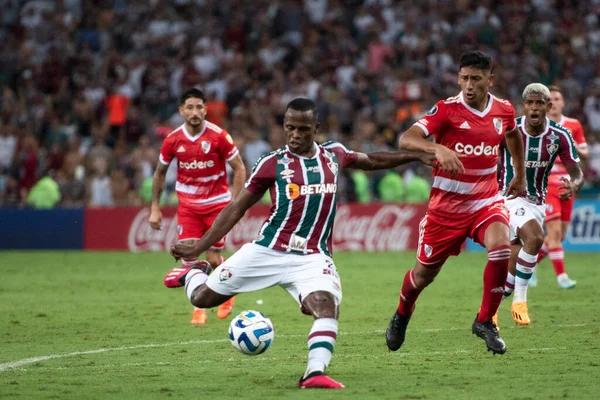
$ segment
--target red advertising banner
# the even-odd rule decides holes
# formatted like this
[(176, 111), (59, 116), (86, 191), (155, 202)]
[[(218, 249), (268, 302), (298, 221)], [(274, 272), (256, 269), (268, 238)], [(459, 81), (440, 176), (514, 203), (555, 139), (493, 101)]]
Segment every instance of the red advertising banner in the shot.
[[(345, 204), (338, 208), (333, 235), (334, 251), (399, 251), (416, 249), (418, 240), (418, 225), (426, 210), (426, 205), (368, 204)], [(163, 227), (161, 231), (152, 230), (147, 222), (150, 214), (149, 208), (106, 208), (86, 210), (84, 247), (88, 250), (128, 250), (132, 252), (157, 251), (167, 251), (172, 243), (177, 240), (177, 226), (176, 209), (172, 208), (163, 209)], [(249, 210), (244, 217), (227, 236), (226, 250), (234, 250), (253, 240), (269, 215), (270, 206), (256, 205)]]

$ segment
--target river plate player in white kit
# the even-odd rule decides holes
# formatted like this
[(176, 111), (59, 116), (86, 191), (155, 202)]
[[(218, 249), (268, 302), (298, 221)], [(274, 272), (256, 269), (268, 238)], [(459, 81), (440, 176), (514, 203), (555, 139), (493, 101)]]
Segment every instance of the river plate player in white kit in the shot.
[(186, 294), (194, 306), (205, 308), (216, 307), (238, 293), (255, 291), (277, 285), (287, 290), (300, 305), (302, 312), (316, 318), (307, 339), (309, 351), (307, 369), (297, 385), (304, 388), (344, 388), (342, 384), (326, 376), (324, 372), (331, 359), (338, 330), (338, 313), (342, 295), (341, 283), (331, 256), (332, 232), (337, 203), (338, 179), (341, 169), (347, 167), (367, 170), (384, 169), (419, 160), (432, 165), (434, 155), (415, 152), (390, 152), (356, 153), (335, 142), (329, 142), (319, 145), (313, 141), (319, 126), (316, 104), (310, 99), (296, 98), (288, 104), (284, 116), (285, 146), (262, 157), (257, 161), (245, 187), (237, 198), (221, 212), (208, 232), (194, 245), (179, 244), (172, 247), (171, 254), (176, 258), (197, 256), (226, 234), (243, 216), (247, 209), (254, 204), (269, 190), (273, 204), (270, 217), (266, 220), (254, 241), (245, 245), (210, 275), (210, 266), (207, 262), (204, 268), (190, 268), (184, 271), (170, 271), (164, 282), (169, 287), (185, 286)]
[[(549, 88), (539, 83), (534, 83), (527, 86), (523, 92), (522, 99), (525, 116), (517, 118), (517, 125), (523, 138), (526, 179), (526, 191), (519, 197), (505, 201), (510, 214), (511, 255), (504, 296), (508, 297), (514, 289), (514, 295), (511, 311), (514, 321), (520, 325), (530, 325), (530, 319), (527, 306), (527, 286), (536, 265), (538, 253), (544, 242), (543, 224), (546, 211), (545, 206), (549, 175), (555, 160), (560, 159), (568, 172), (570, 179), (563, 178), (561, 197), (566, 201), (583, 185), (583, 174), (579, 164), (579, 159), (574, 141), (567, 129), (546, 117), (547, 112), (552, 108)], [(501, 193), (506, 190), (514, 175), (511, 156), (503, 142), (501, 147), (498, 179)]]

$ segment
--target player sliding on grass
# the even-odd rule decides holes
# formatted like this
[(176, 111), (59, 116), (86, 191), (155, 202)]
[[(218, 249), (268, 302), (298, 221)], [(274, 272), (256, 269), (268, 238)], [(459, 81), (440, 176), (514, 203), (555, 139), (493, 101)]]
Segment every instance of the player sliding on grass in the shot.
[[(484, 271), (482, 304), (472, 326), (472, 332), (484, 340), (489, 351), (502, 354), (506, 351), (506, 346), (492, 321), (502, 298), (510, 254), (508, 216), (503, 197), (498, 193), (497, 168), (499, 146), (504, 138), (513, 157), (516, 172), (507, 190), (507, 196), (516, 197), (526, 189), (523, 162), (523, 143), (515, 122), (515, 111), (511, 104), (490, 94), (489, 89), (493, 84), (492, 63), (491, 58), (479, 51), (471, 51), (461, 55), (458, 79), (461, 91), (458, 95), (439, 102), (421, 119), (400, 137), (400, 149), (433, 152), (441, 165), (452, 166), (450, 172), (447, 168), (435, 170), (428, 210), (420, 225), (416, 266), (406, 273), (401, 290), (399, 306), (387, 328), (386, 341), (389, 349), (395, 351), (402, 346), (415, 303), (421, 291), (434, 280), (449, 256), (458, 255), (466, 238), (470, 237), (487, 248), (488, 261)], [(426, 139), (433, 136), (435, 143)]]
[[(504, 297), (508, 297), (514, 290), (514, 297), (511, 307), (512, 317), (517, 324), (530, 325), (527, 304), (527, 286), (535, 267), (538, 254), (544, 242), (544, 232), (542, 226), (544, 221), (546, 197), (548, 186), (548, 178), (556, 160), (560, 159), (571, 179), (561, 177), (560, 199), (569, 200), (583, 184), (583, 177), (575, 144), (568, 130), (545, 116), (552, 107), (550, 90), (540, 83), (534, 83), (527, 86), (523, 92), (522, 99), (525, 116), (517, 118), (517, 126), (523, 138), (525, 152), (526, 190), (518, 198), (505, 200), (510, 214), (510, 229), (512, 245), (512, 251), (506, 283)], [(512, 158), (504, 143), (501, 147), (500, 159), (499, 188), (501, 193), (506, 190), (515, 174)]]
[(254, 241), (245, 245), (211, 274), (209, 264), (188, 267), (184, 271), (172, 270), (164, 279), (167, 287), (185, 286), (187, 296), (195, 307), (211, 308), (223, 303), (237, 293), (250, 292), (278, 285), (286, 289), (299, 304), (302, 312), (315, 318), (312, 328), (308, 336), (308, 366), (298, 385), (304, 388), (344, 388), (342, 384), (323, 374), (331, 359), (338, 331), (338, 313), (342, 295), (341, 283), (331, 256), (332, 233), (337, 203), (338, 178), (342, 168), (354, 168), (366, 170), (386, 169), (417, 160), (431, 164), (435, 158), (433, 154), (401, 152), (354, 153), (335, 141), (317, 145), (314, 140), (319, 128), (316, 104), (311, 99), (297, 98), (290, 102), (286, 109), (283, 123), (286, 145), (260, 158), (256, 163), (245, 187), (237, 198), (221, 212), (208, 232), (194, 245), (178, 244), (172, 247), (171, 253), (176, 258), (195, 258), (227, 233), (243, 216), (245, 212), (269, 190), (273, 204), (270, 217), (266, 220)]

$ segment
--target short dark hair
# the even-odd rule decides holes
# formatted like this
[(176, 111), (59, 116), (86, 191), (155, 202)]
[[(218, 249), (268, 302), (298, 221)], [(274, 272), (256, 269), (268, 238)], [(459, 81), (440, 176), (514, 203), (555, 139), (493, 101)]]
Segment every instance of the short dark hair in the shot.
[(184, 105), (187, 99), (192, 98), (196, 98), (200, 99), (205, 103), (206, 103), (207, 99), (203, 91), (199, 89), (195, 88), (193, 88), (186, 90), (180, 97), (180, 106)]
[(562, 90), (559, 86), (555, 85), (549, 85), (548, 88), (550, 92), (557, 92), (562, 94)]
[(487, 72), (491, 72), (493, 65), (491, 57), (481, 51), (476, 50), (464, 52), (461, 56), (460, 61), (459, 68), (470, 67), (476, 68)]
[(289, 102), (285, 110), (286, 113), (290, 109), (297, 111), (303, 112), (312, 111), (313, 117), (315, 121), (318, 121), (318, 108), (316, 104), (313, 100), (306, 98), (296, 98)]

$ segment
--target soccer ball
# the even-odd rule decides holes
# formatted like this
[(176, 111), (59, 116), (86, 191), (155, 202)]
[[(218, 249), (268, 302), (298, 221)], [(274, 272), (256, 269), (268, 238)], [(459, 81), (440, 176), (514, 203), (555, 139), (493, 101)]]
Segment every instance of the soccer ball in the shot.
[(233, 346), (242, 353), (249, 355), (257, 355), (266, 351), (272, 343), (274, 336), (274, 329), (270, 319), (260, 312), (252, 310), (248, 310), (242, 312), (232, 319), (229, 330), (229, 338)]

